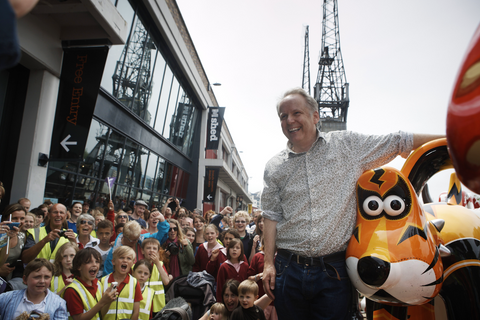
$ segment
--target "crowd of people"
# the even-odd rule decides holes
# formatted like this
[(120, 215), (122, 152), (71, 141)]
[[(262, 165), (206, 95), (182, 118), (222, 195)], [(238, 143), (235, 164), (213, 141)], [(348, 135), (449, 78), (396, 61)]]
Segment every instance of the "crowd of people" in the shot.
[[(204, 214), (198, 209), (191, 211), (179, 205), (178, 199), (170, 198), (162, 208), (151, 208), (142, 200), (137, 200), (131, 209), (115, 211), (111, 200), (106, 208), (89, 208), (87, 203), (74, 202), (68, 209), (64, 204), (47, 202), (33, 209), (30, 200), (24, 198), (10, 205), (3, 211), (0, 226), (0, 277), (3, 284), (0, 288), (0, 319), (23, 319), (31, 315), (48, 313), (52, 319), (152, 319), (166, 304), (166, 292), (175, 279), (193, 272), (206, 272), (215, 279), (214, 296), (217, 302), (200, 319), (249, 319), (250, 315), (258, 319), (278, 319), (272, 301), (265, 295), (262, 282), (263, 262), (263, 217), (260, 211), (249, 214), (245, 211), (233, 212), (233, 208), (227, 206), (220, 212), (209, 211)], [(0, 197), (5, 193), (1, 187)]]

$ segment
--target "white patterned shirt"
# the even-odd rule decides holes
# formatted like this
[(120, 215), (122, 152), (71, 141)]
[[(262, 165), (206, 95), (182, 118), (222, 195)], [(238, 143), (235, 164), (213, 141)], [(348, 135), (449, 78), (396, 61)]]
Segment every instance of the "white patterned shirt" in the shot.
[(355, 192), (357, 180), (363, 172), (384, 165), (400, 155), (406, 159), (413, 147), (413, 133), (399, 132), (381, 136), (360, 134), (348, 131), (336, 131), (327, 133), (317, 132), (317, 139), (308, 152), (296, 153), (291, 150), (291, 143), (287, 144), (287, 148), (275, 156), (266, 164), (264, 176), (264, 187), (261, 200), (265, 218), (277, 222), (276, 245), (278, 249), (285, 249), (297, 254), (308, 257), (317, 257), (345, 250), (356, 222), (356, 199)]

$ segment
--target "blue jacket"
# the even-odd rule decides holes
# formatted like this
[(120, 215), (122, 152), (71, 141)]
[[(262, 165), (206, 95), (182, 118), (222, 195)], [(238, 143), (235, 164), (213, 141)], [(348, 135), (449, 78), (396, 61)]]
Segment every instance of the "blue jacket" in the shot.
[[(156, 238), (160, 243), (161, 246), (168, 238), (168, 232), (170, 228), (170, 224), (166, 221), (158, 222), (157, 226), (158, 232), (153, 234), (145, 233), (147, 234), (141, 234), (137, 245), (139, 250), (141, 250), (141, 244), (144, 239), (152, 237)], [(117, 236), (114, 245), (110, 250), (104, 262), (104, 270), (103, 275), (107, 275), (113, 272), (113, 266), (112, 262), (113, 258), (113, 251), (118, 247), (122, 246), (121, 241), (123, 237), (123, 232)]]
[[(4, 293), (0, 295), (0, 320), (14, 320), (14, 315), (24, 296), (26, 289), (21, 290), (17, 290)], [(50, 319), (61, 320), (67, 320), (68, 318), (65, 300), (56, 294), (49, 292), (45, 299), (46, 299), (45, 313), (50, 314)]]

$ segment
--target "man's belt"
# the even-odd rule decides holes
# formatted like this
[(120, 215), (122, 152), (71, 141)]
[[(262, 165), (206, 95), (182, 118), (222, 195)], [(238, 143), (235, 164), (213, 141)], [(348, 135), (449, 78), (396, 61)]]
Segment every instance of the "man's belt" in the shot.
[(294, 254), (288, 250), (282, 249), (278, 249), (276, 254), (286, 259), (292, 258), (289, 260), (295, 262), (298, 264), (314, 266), (320, 266), (326, 263), (332, 263), (341, 261), (345, 261), (346, 252), (342, 251), (331, 254), (318, 257), (306, 257)]

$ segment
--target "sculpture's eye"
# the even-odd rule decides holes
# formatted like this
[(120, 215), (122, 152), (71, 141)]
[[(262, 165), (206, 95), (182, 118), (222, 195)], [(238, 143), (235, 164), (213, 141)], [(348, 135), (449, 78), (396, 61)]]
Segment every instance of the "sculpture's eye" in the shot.
[(370, 196), (364, 200), (363, 204), (363, 208), (365, 213), (371, 216), (377, 216), (381, 214), (383, 210), (384, 206), (382, 199), (377, 196)]
[(392, 195), (387, 197), (384, 201), (384, 209), (387, 214), (391, 216), (397, 216), (401, 214), (402, 214), (405, 209), (405, 203), (403, 199), (396, 195)]

